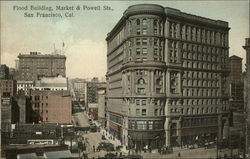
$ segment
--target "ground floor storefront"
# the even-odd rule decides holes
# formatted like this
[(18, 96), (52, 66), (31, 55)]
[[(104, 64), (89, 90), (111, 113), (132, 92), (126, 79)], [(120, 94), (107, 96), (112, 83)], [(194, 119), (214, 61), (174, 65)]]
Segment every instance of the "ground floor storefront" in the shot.
[(142, 151), (146, 149), (159, 149), (163, 147), (181, 147), (185, 148), (196, 147), (205, 147), (217, 143), (217, 141), (222, 140), (227, 138), (229, 129), (228, 120), (228, 116), (224, 115), (210, 115), (182, 116), (171, 118), (164, 118), (130, 117), (126, 117), (115, 114), (110, 114), (110, 119), (108, 122), (108, 126), (110, 134), (115, 138), (121, 141), (121, 144), (126, 146), (129, 149), (134, 149), (138, 151)]
[(133, 131), (129, 131), (128, 140), (129, 141), (128, 148), (130, 149), (134, 149), (138, 151), (150, 151), (153, 149), (158, 149), (165, 145), (164, 135), (164, 131), (155, 131), (151, 132), (143, 131), (137, 132)]
[(165, 132), (166, 146), (173, 147), (201, 147), (215, 143), (219, 140), (220, 140), (224, 139), (228, 137), (229, 127), (228, 116), (224, 116), (220, 115), (220, 116), (216, 115), (207, 115), (185, 116), (169, 118), (166, 118), (165, 128)]

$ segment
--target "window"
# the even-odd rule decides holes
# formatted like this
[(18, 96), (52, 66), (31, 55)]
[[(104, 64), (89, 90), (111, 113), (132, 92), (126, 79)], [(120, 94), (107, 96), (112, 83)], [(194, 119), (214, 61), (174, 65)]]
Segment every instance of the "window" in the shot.
[(137, 28), (137, 35), (140, 35), (141, 30), (139, 29), (141, 28)]
[(143, 25), (147, 25), (147, 19), (143, 19), (142, 22)]
[(136, 45), (140, 45), (140, 39), (136, 39)]
[(139, 78), (141, 79), (138, 79), (137, 83), (140, 84), (145, 84), (145, 80), (143, 78)]
[(138, 88), (137, 91), (140, 95), (141, 94), (145, 93), (145, 88)]
[(161, 88), (156, 88), (156, 93), (161, 93)]
[(155, 109), (154, 111), (154, 115), (157, 116), (158, 114), (158, 109)]
[(142, 39), (142, 43), (143, 45), (147, 45), (147, 39)]
[(142, 110), (141, 114), (144, 115), (146, 115), (146, 109), (142, 109)]
[(157, 24), (157, 20), (154, 20), (153, 24), (156, 28)]
[(157, 79), (156, 80), (156, 84), (158, 85), (162, 85), (162, 82), (160, 78), (159, 78)]
[(136, 54), (139, 55), (140, 55), (140, 50), (141, 52), (140, 48), (137, 48), (136, 50)]
[(151, 130), (153, 129), (153, 121), (148, 121), (148, 129)]
[(140, 100), (136, 100), (136, 105), (140, 105)]
[(154, 28), (154, 35), (157, 35), (157, 28)]
[(143, 28), (142, 30), (142, 34), (145, 35), (147, 34), (147, 28)]
[(140, 109), (136, 109), (136, 115), (139, 116), (140, 114)]
[(146, 100), (142, 100), (142, 105), (146, 105)]
[(142, 54), (147, 54), (148, 51), (147, 48), (142, 48)]
[(136, 21), (137, 26), (138, 25), (140, 25), (140, 20), (138, 18)]
[(147, 128), (147, 121), (137, 121), (137, 129), (140, 130), (146, 130)]

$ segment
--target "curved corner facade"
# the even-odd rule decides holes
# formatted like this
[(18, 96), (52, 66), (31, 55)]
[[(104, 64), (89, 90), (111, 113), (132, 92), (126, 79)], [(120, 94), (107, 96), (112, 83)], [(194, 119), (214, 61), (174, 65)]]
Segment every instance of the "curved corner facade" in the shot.
[(199, 140), (213, 140), (217, 137), (222, 138), (228, 127), (228, 101), (229, 97), (228, 86), (228, 24), (222, 21), (218, 21), (187, 14), (175, 9), (167, 8), (158, 5), (143, 4), (131, 6), (125, 11), (123, 16), (106, 38), (108, 47), (107, 60), (107, 81), (108, 85), (107, 90), (107, 114), (109, 131), (125, 145), (131, 148), (135, 148), (142, 150), (145, 146), (153, 149), (158, 148), (164, 145), (171, 146), (184, 146), (195, 143)]

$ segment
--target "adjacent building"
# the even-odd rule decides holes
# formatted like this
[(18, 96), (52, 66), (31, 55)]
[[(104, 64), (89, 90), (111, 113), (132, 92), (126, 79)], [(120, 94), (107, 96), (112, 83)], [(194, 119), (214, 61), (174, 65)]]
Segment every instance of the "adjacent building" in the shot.
[(19, 94), (23, 94), (28, 95), (29, 93), (29, 91), (31, 88), (32, 90), (35, 84), (35, 82), (33, 81), (22, 81), (18, 80), (17, 83), (17, 93)]
[(12, 120), (11, 122), (12, 116), (12, 110), (11, 112), (12, 106), (11, 107), (12, 98), (10, 97), (6, 97), (8, 96), (4, 97), (0, 96), (1, 104), (0, 102), (1, 108), (1, 145), (4, 145), (9, 143), (10, 134), (11, 130), (11, 126)]
[(101, 126), (106, 127), (106, 87), (102, 88), (99, 88), (98, 91), (98, 120), (101, 125)]
[(55, 91), (47, 90), (30, 90), (30, 95), (32, 107), (33, 110), (35, 115), (37, 115), (38, 121), (41, 123), (50, 123), (67, 124), (71, 124), (72, 116), (72, 106), (70, 92), (66, 90), (53, 90)]
[(247, 113), (246, 132), (246, 153), (249, 154), (250, 154), (250, 38), (246, 38), (245, 42), (245, 46), (242, 47), (246, 50), (246, 77), (244, 82), (245, 92), (245, 108)]
[(85, 85), (85, 89), (84, 87), (85, 93), (84, 92), (85, 96), (85, 106), (88, 107), (88, 105), (92, 103), (96, 103), (97, 105), (98, 101), (98, 89), (101, 88), (106, 87), (106, 82), (99, 82), (97, 79), (93, 78), (91, 82), (86, 82)]
[(16, 109), (16, 113), (17, 115), (15, 117), (16, 123), (22, 124), (27, 123), (37, 122), (35, 117), (33, 116), (34, 114), (30, 100), (31, 99), (27, 96), (23, 94), (17, 94), (17, 95), (13, 97), (13, 101), (12, 106)]
[(71, 81), (74, 93), (77, 101), (79, 101), (84, 102), (85, 98), (85, 90), (86, 82), (88, 82), (84, 79), (72, 79)]
[(8, 96), (4, 96), (6, 97), (0, 97), (1, 101), (1, 128), (2, 132), (10, 132), (11, 128), (12, 114), (11, 108), (12, 110), (11, 102), (12, 104), (12, 98)]
[(242, 81), (242, 58), (235, 55), (234, 55), (230, 57), (229, 58), (229, 63), (230, 73), (229, 77), (230, 79), (230, 83), (241, 83)]
[(9, 79), (9, 67), (5, 65), (0, 65), (0, 79)]
[(65, 67), (66, 60), (66, 56), (58, 54), (42, 54), (38, 52), (30, 52), (30, 54), (19, 54), (18, 57), (19, 61), (18, 62), (18, 72), (19, 76), (18, 80), (26, 80), (31, 81), (36, 80), (42, 77), (55, 77), (59, 75), (60, 75), (64, 77), (66, 76), (65, 70), (66, 72), (66, 65)]
[(64, 77), (63, 77), (59, 75), (58, 77), (42, 77), (41, 79), (33, 81), (17, 81), (17, 91), (19, 94), (23, 94), (28, 95), (30, 90), (32, 89), (35, 90), (68, 90), (68, 78)]
[(244, 85), (242, 73), (242, 58), (234, 55), (229, 58), (229, 62), (230, 74), (229, 76), (230, 80), (230, 94), (231, 98), (230, 102), (231, 110), (234, 112), (243, 112), (244, 110)]
[(14, 80), (4, 79), (0, 79), (0, 96), (14, 96), (16, 93), (16, 81)]
[(64, 77), (63, 78), (60, 74), (58, 77), (43, 77), (40, 79), (35, 81), (35, 85), (34, 85), (33, 89), (38, 90), (68, 90), (68, 78)]
[(130, 6), (125, 12), (122, 17), (108, 35), (106, 39), (108, 48), (107, 59), (107, 126), (112, 135), (121, 140), (122, 144), (132, 148), (141, 149), (146, 146), (153, 148), (157, 148), (162, 145), (173, 146), (183, 146), (213, 141), (217, 138), (221, 139), (227, 137), (228, 128), (229, 102), (229, 70), (228, 35), (229, 29), (227, 21), (215, 20), (185, 13), (179, 10), (158, 5), (144, 4)]

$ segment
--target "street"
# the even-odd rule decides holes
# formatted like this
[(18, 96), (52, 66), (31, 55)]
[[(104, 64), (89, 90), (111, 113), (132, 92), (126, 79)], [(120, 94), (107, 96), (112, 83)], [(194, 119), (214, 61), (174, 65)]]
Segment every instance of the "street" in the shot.
[[(103, 151), (105, 150), (98, 151), (96, 150), (100, 142), (110, 142), (107, 140), (102, 140), (102, 134), (99, 132), (88, 132), (86, 133), (82, 131), (81, 130), (80, 134), (84, 139), (85, 144), (86, 142), (86, 149), (85, 153), (89, 155), (87, 156), (90, 158), (96, 157), (95, 158), (99, 157), (103, 157), (109, 152)], [(73, 123), (78, 126), (83, 127), (87, 127), (90, 125), (88, 120), (88, 116), (87, 116), (86, 112), (79, 112), (74, 114), (73, 115)], [(76, 157), (79, 154), (75, 154)], [(93, 149), (94, 147), (95, 149), (95, 150)]]
[[(153, 153), (138, 153), (146, 159), (161, 158), (216, 158), (217, 156), (217, 152), (216, 148), (207, 149), (203, 148), (189, 149), (174, 148), (172, 154), (166, 154), (162, 155), (157, 152), (157, 150), (154, 150)], [(79, 133), (84, 139), (85, 144), (86, 142), (86, 149), (85, 153), (88, 154), (89, 159), (90, 158), (94, 158), (103, 157), (109, 152), (103, 151), (105, 150), (98, 151), (96, 150), (100, 142), (109, 142), (115, 145), (115, 147), (119, 145), (119, 141), (112, 139), (111, 138), (109, 134), (103, 129), (102, 128), (100, 132), (90, 132), (88, 131), (87, 133), (82, 131)], [(78, 126), (85, 127), (89, 126), (89, 120), (87, 115), (86, 112), (78, 112), (73, 115), (74, 124), (78, 123)], [(225, 149), (221, 151), (218, 151), (218, 156), (224, 157), (224, 153), (231, 157), (231, 152), (229, 149)], [(110, 152), (116, 154), (120, 154), (120, 152), (124, 155), (128, 155), (128, 151), (124, 149), (120, 150), (122, 151), (116, 151)], [(235, 149), (232, 153), (234, 156), (238, 153)], [(102, 135), (106, 136), (106, 140), (102, 140)]]
[(86, 114), (82, 112), (77, 112), (79, 113), (74, 113), (73, 116), (73, 123), (75, 126), (86, 127), (90, 126), (88, 120), (88, 118)]

